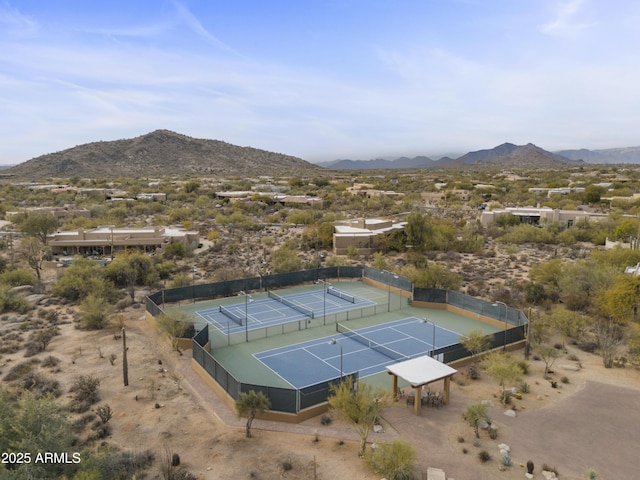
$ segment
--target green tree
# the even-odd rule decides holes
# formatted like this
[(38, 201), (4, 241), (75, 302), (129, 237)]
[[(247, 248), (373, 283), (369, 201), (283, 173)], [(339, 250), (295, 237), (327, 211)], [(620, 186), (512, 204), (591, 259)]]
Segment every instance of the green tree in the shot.
[(34, 237), (27, 237), (22, 240), (20, 246), (22, 255), (28, 264), (35, 272), (38, 282), (41, 282), (41, 276), (42, 266), (46, 257), (46, 252), (43, 245), (40, 240)]
[(365, 460), (371, 469), (385, 478), (389, 480), (404, 480), (413, 478), (413, 473), (417, 459), (417, 453), (415, 449), (409, 442), (401, 440), (394, 440), (393, 442), (379, 444), (375, 450), (369, 450), (365, 455)]
[(296, 271), (300, 270), (302, 266), (302, 262), (296, 253), (298, 252), (290, 246), (286, 244), (271, 253), (271, 263), (276, 274), (277, 273), (283, 273)]
[(579, 340), (587, 329), (588, 322), (585, 316), (576, 312), (570, 311), (561, 306), (557, 306), (550, 312), (549, 322), (553, 329), (561, 335), (563, 349), (564, 347), (568, 338)]
[(506, 385), (514, 382), (520, 379), (523, 373), (521, 368), (518, 364), (517, 360), (510, 354), (501, 352), (494, 352), (484, 357), (481, 363), (486, 372), (497, 380), (502, 389), (501, 400), (504, 402), (505, 396)]
[(600, 187), (594, 185), (590, 185), (585, 188), (585, 203), (592, 204), (600, 202), (603, 189)]
[(60, 453), (72, 451), (73, 437), (71, 426), (64, 409), (60, 408), (53, 398), (47, 396), (38, 398), (26, 389), (21, 394), (18, 400), (11, 400), (5, 392), (0, 393), (0, 445), (3, 452), (22, 452), (31, 454), (31, 461), (16, 465), (11, 474), (10, 478), (60, 478), (67, 474), (72, 474), (74, 467), (60, 463), (35, 462), (36, 454), (44, 452), (53, 452)]
[(262, 414), (266, 410), (270, 408), (271, 404), (269, 400), (262, 391), (257, 391), (251, 390), (248, 392), (241, 392), (235, 403), (236, 411), (239, 417), (247, 417), (245, 433), (248, 438), (252, 437), (251, 430), (252, 422), (258, 413)]
[(480, 439), (479, 430), (480, 425), (484, 422), (490, 423), (490, 419), (488, 415), (488, 405), (484, 403), (474, 403), (476, 404), (469, 405), (465, 411), (462, 415), (466, 423), (473, 429), (475, 437)]
[(91, 329), (102, 329), (106, 327), (108, 323), (109, 317), (112, 312), (112, 308), (105, 299), (94, 294), (89, 294), (80, 305), (80, 322), (84, 328)]
[(488, 337), (482, 330), (478, 329), (470, 330), (467, 335), (461, 336), (461, 344), (471, 353), (473, 357), (477, 359), (480, 354), (485, 351), (490, 347), (490, 341)]
[(159, 276), (154, 267), (152, 259), (143, 253), (136, 251), (125, 251), (118, 254), (114, 260), (109, 263), (105, 270), (105, 276), (112, 281), (117, 287), (123, 287), (127, 289), (132, 300), (135, 301), (135, 285), (152, 285), (157, 282)]
[(375, 252), (373, 255), (373, 267), (379, 270), (388, 270), (388, 267), (384, 254), (380, 252)]
[(632, 320), (634, 321), (638, 319), (638, 309), (640, 306), (640, 277), (636, 276), (620, 274), (615, 280), (611, 287), (605, 290), (598, 292), (597, 301), (599, 307), (601, 311), (610, 316), (618, 323), (627, 323)]
[(172, 310), (164, 313), (158, 316), (157, 322), (162, 331), (164, 331), (170, 338), (173, 350), (181, 353), (179, 346), (179, 339), (182, 339), (189, 326), (193, 323), (183, 311)]
[(71, 265), (66, 268), (62, 276), (56, 283), (53, 290), (54, 294), (72, 301), (82, 300), (92, 293), (97, 296), (112, 299), (115, 295), (115, 289), (113, 284), (104, 278), (104, 268), (90, 260), (80, 256), (74, 257)]
[(607, 288), (613, 284), (614, 280), (619, 273), (618, 269), (610, 265), (603, 264), (590, 259), (588, 260), (579, 260), (574, 263), (564, 265), (559, 281), (559, 285), (561, 293), (560, 299), (568, 309), (575, 311), (587, 312), (592, 308), (598, 291)]
[(548, 344), (534, 344), (534, 350), (542, 359), (545, 365), (544, 375), (546, 375), (554, 363), (560, 356), (560, 351), (552, 346)]
[(55, 232), (58, 227), (58, 221), (52, 214), (35, 214), (33, 215), (28, 215), (22, 224), (20, 230), (24, 235), (38, 239), (43, 245), (47, 245), (47, 236)]
[(344, 381), (330, 384), (330, 395), (328, 399), (329, 406), (353, 425), (360, 437), (360, 443), (359, 456), (363, 456), (365, 452), (366, 443), (369, 433), (378, 419), (381, 411), (388, 402), (387, 401), (385, 392), (380, 389), (374, 391), (371, 385), (360, 381), (355, 388), (351, 377), (347, 377)]
[(428, 232), (429, 230), (425, 221), (425, 217), (420, 211), (414, 211), (407, 216), (407, 223), (405, 227), (405, 231), (407, 240), (407, 244), (412, 246), (416, 250), (423, 250), (426, 244)]

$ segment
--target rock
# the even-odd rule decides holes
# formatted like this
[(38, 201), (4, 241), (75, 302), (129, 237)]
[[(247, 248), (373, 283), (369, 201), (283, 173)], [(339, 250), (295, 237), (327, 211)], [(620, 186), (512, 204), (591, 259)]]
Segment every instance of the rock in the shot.
[(491, 426), (492, 425), (485, 421), (483, 421), (479, 424), (479, 428), (483, 430), (488, 430)]
[(555, 473), (550, 471), (543, 470), (542, 472), (542, 476), (546, 479), (544, 480), (557, 480), (557, 477)]
[(504, 411), (504, 415), (510, 417), (516, 417), (516, 412), (513, 410), (509, 409), (509, 410)]
[(41, 304), (44, 300), (48, 298), (48, 296), (44, 294), (33, 294), (25, 297), (26, 300), (31, 304), (35, 306)]
[(12, 293), (25, 295), (29, 294), (33, 292), (33, 286), (29, 285), (22, 285), (20, 286), (12, 287), (9, 291)]
[(494, 405), (493, 401), (491, 400), (482, 400), (481, 403), (482, 405), (486, 405), (490, 407), (493, 407)]
[(580, 371), (580, 367), (576, 365), (570, 365), (567, 364), (563, 365), (559, 365), (559, 368), (570, 371)]
[(525, 477), (528, 479), (533, 479), (534, 477), (534, 475), (529, 473), (525, 473)]
[(384, 433), (384, 429), (382, 426), (382, 425), (377, 424), (373, 426), (373, 429), (374, 433)]
[(510, 449), (509, 445), (502, 443), (498, 445), (498, 449), (502, 450), (506, 450), (506, 452), (510, 452)]

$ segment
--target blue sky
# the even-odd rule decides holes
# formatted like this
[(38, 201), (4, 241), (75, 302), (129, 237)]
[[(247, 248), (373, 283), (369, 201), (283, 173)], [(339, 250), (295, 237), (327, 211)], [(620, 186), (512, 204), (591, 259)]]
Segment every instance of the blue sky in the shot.
[(508, 142), (520, 144), (531, 142), (549, 150), (569, 148), (608, 148), (640, 145), (640, 2), (633, 0), (239, 0), (146, 0), (97, 2), (82, 0), (0, 0), (0, 164), (20, 163), (34, 157), (92, 141), (130, 138), (162, 128), (199, 138), (207, 138), (294, 155), (310, 161), (464, 153)]

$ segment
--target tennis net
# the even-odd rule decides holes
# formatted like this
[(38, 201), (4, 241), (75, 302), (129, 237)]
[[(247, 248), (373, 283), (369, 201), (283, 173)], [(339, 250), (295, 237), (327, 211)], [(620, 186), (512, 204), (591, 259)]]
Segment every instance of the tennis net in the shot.
[(312, 310), (305, 307), (293, 301), (280, 296), (274, 293), (270, 290), (268, 290), (268, 296), (273, 299), (311, 318), (314, 318), (314, 313)]
[(344, 292), (333, 287), (327, 287), (327, 292), (332, 295), (347, 301), (351, 303), (355, 303), (355, 296), (352, 295)]
[(393, 360), (410, 360), (409, 356), (400, 353), (386, 346), (365, 337), (359, 333), (344, 326), (337, 322), (336, 326), (336, 330), (347, 337), (364, 345), (384, 355)]
[(239, 325), (242, 326), (243, 324), (244, 319), (231, 311), (225, 307), (221, 305), (219, 307), (219, 311), (225, 315)]

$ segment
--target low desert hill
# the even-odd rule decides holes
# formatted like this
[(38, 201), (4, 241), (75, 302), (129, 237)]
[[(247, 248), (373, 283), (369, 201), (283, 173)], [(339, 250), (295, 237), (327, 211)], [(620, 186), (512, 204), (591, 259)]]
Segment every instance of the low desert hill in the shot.
[(6, 170), (2, 173), (25, 179), (78, 176), (111, 178), (118, 177), (151, 177), (200, 175), (233, 176), (247, 177), (264, 175), (275, 176), (303, 176), (316, 174), (322, 169), (297, 157), (246, 147), (241, 147), (216, 140), (198, 139), (166, 130), (158, 130), (132, 139), (93, 142), (35, 158)]

